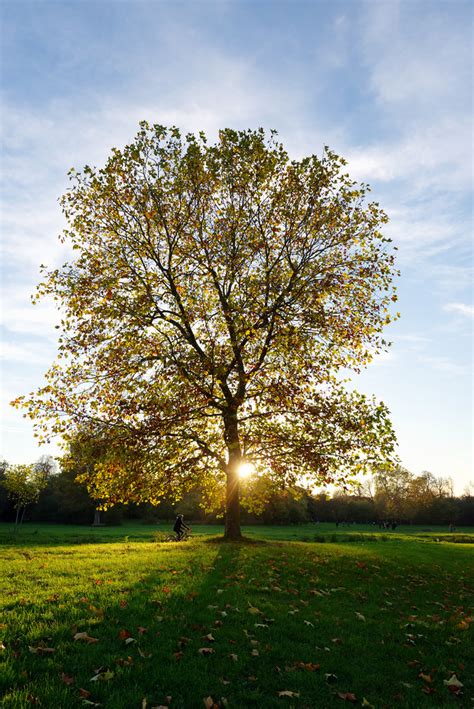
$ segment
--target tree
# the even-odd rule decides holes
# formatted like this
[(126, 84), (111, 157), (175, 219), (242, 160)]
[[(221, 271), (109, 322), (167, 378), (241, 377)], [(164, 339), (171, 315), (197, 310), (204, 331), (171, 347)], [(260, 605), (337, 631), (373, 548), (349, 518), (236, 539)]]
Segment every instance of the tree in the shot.
[[(42, 490), (46, 486), (47, 482), (46, 478), (42, 470), (38, 470), (32, 465), (18, 465), (8, 466), (4, 474), (2, 484), (8, 492), (14, 503), (14, 507), (16, 511), (15, 526), (22, 523), (27, 506), (37, 501)], [(22, 513), (20, 518), (20, 512)]]
[(380, 230), (388, 218), (376, 203), (366, 203), (368, 186), (355, 184), (344, 171), (345, 161), (326, 148), (323, 156), (291, 161), (273, 132), (222, 130), (217, 144), (209, 145), (204, 134), (181, 136), (178, 129), (143, 123), (133, 143), (121, 150), (114, 149), (105, 167), (70, 171), (71, 186), (61, 201), (69, 226), (64, 235), (78, 255), (74, 261), (46, 274), (37, 294), (53, 296), (62, 308), (59, 358), (47, 374), (48, 384), (29, 399), (18, 398), (40, 426), (42, 441), (52, 435), (72, 436), (84, 426), (109, 443), (109, 454), (87, 478), (90, 489), (106, 505), (125, 500), (156, 502), (169, 488), (178, 493), (198, 481), (207, 495), (217, 495), (225, 487), (226, 537), (240, 538), (239, 465), (250, 460), (273, 485), (295, 485), (303, 475), (316, 482), (332, 482), (385, 463), (392, 456), (395, 438), (385, 405), (343, 388), (337, 373), (343, 368), (359, 371), (386, 345), (381, 333), (391, 318), (389, 308), (396, 297), (393, 290), (394, 256)]
[(400, 465), (390, 468), (380, 468), (375, 474), (375, 493), (374, 500), (379, 520), (391, 518), (398, 521), (407, 518), (408, 514), (408, 506), (411, 487), (414, 477), (412, 473)]

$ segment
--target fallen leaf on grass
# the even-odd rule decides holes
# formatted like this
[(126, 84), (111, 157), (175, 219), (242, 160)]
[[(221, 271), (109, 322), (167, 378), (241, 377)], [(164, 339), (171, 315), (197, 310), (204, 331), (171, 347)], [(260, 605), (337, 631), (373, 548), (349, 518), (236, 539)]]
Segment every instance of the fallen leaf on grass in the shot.
[(454, 673), (449, 680), (444, 680), (443, 683), (453, 695), (458, 696), (462, 695), (462, 689), (464, 686), (463, 684)]
[(354, 703), (358, 701), (357, 700), (356, 695), (350, 692), (342, 693), (344, 692), (338, 692), (337, 695), (340, 699)]
[(423, 681), (427, 683), (431, 683), (433, 682), (433, 678), (429, 675), (422, 673), (421, 672), (418, 676)]
[(450, 678), (449, 680), (445, 680), (444, 679), (443, 684), (449, 687), (453, 686), (458, 688), (462, 688), (464, 685), (460, 681), (454, 673)]
[(182, 651), (178, 651), (173, 653), (174, 656), (177, 661), (181, 660), (184, 656), (184, 654)]
[(87, 632), (76, 632), (73, 637), (74, 641), (76, 641), (81, 640), (90, 644), (99, 642), (98, 638), (96, 638), (89, 636)]
[(198, 653), (204, 656), (211, 655), (209, 654), (214, 654), (214, 649), (208, 647), (204, 647), (199, 649), (198, 648)]
[(288, 690), (283, 690), (278, 692), (278, 697), (282, 697), (297, 698), (301, 695), (299, 694), (301, 693)]
[(211, 633), (207, 634), (208, 635), (203, 636), (203, 640), (204, 639), (210, 642), (215, 642), (215, 639)]
[(138, 626), (137, 631), (138, 629), (138, 635), (142, 635), (147, 632), (147, 628), (146, 627)]
[(320, 669), (320, 664), (316, 663), (310, 663), (312, 662), (307, 663), (303, 662), (299, 661), (301, 662), (297, 662), (293, 663), (294, 670), (295, 669), (299, 669), (307, 671), (316, 671)]
[(40, 646), (35, 648), (36, 647), (29, 646), (29, 651), (33, 654), (51, 654), (55, 652), (55, 648), (45, 647)]
[(367, 707), (369, 709), (375, 709), (375, 706), (370, 703), (365, 697), (363, 697), (362, 704), (363, 707)]
[(129, 637), (125, 639), (125, 644), (128, 645), (136, 642), (136, 639), (132, 637)]
[(305, 625), (309, 626), (314, 628), (314, 624), (311, 621), (305, 620), (303, 621)]
[(324, 676), (327, 683), (330, 684), (337, 682), (338, 676), (332, 673), (326, 673)]
[(114, 676), (114, 672), (110, 671), (111, 670), (107, 670), (98, 673), (93, 677), (89, 680), (92, 682), (99, 681), (107, 681), (111, 680)]
[(259, 653), (257, 649), (255, 648), (251, 651), (251, 655), (256, 657), (259, 656)]
[(60, 677), (63, 682), (67, 685), (70, 685), (74, 684), (75, 680), (76, 679), (72, 676), (68, 675), (65, 673), (61, 673)]
[(3, 642), (0, 642), (0, 650), (2, 653), (5, 649), (6, 651), (6, 647)]
[(119, 639), (124, 640), (130, 637), (131, 637), (131, 635), (127, 630), (123, 629), (119, 631), (118, 636)]
[(238, 660), (238, 655), (233, 653), (234, 654), (230, 654), (229, 657), (235, 662), (239, 661)]
[(116, 664), (120, 665), (121, 666), (129, 666), (133, 665), (133, 659), (130, 655), (126, 658), (118, 658), (115, 660)]
[(142, 651), (140, 647), (138, 647), (138, 651), (139, 655), (143, 658), (150, 658), (152, 655), (152, 653), (147, 653), (143, 651)]
[(249, 601), (249, 605), (248, 612), (253, 615), (262, 615), (262, 613), (258, 608), (251, 605)]
[(358, 620), (365, 622), (366, 622), (366, 619), (362, 613), (356, 612), (355, 614)]
[(423, 693), (424, 693), (428, 695), (434, 694), (436, 691), (435, 689), (426, 685), (422, 688)]

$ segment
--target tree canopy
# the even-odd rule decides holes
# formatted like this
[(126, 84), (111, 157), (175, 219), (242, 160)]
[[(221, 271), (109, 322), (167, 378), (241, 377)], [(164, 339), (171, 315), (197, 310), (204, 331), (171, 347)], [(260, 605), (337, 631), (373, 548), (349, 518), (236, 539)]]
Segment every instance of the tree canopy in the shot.
[(380, 231), (388, 218), (377, 203), (367, 202), (368, 185), (354, 183), (344, 170), (346, 162), (327, 148), (322, 155), (292, 161), (273, 132), (221, 130), (217, 143), (210, 145), (204, 134), (182, 136), (178, 129), (143, 123), (134, 141), (122, 150), (114, 149), (105, 167), (70, 171), (71, 186), (61, 201), (69, 225), (62, 238), (70, 242), (78, 257), (58, 269), (45, 272), (37, 294), (54, 296), (62, 311), (59, 357), (47, 374), (48, 383), (29, 398), (18, 398), (41, 429), (42, 440), (58, 433), (69, 440), (107, 441), (107, 452), (86, 476), (91, 490), (106, 505), (121, 501), (155, 501), (171, 489), (177, 493), (196, 482), (211, 496), (226, 488), (227, 537), (239, 537), (239, 464), (250, 460), (269, 485), (293, 484), (304, 477), (314, 483), (346, 480), (351, 474), (385, 465), (393, 453), (395, 438), (384, 403), (344, 389), (340, 370), (359, 370), (386, 346), (381, 331), (391, 321), (390, 307), (395, 299), (393, 250)]

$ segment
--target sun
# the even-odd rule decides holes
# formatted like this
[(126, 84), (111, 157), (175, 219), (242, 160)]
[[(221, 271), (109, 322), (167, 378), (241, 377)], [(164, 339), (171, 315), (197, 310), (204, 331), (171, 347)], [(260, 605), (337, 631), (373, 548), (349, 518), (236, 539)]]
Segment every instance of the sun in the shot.
[(253, 463), (248, 462), (244, 462), (239, 465), (238, 473), (240, 478), (246, 478), (248, 477), (255, 472), (255, 467)]

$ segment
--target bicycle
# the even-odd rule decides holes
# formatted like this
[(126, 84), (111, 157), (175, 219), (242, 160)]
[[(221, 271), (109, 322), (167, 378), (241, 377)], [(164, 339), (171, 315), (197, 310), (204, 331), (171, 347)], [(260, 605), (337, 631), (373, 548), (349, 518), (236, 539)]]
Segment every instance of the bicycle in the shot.
[(184, 534), (179, 538), (177, 533), (175, 532), (171, 533), (162, 541), (167, 542), (180, 542), (189, 540), (191, 536), (191, 529), (187, 530), (185, 530)]

